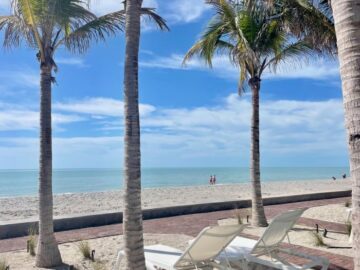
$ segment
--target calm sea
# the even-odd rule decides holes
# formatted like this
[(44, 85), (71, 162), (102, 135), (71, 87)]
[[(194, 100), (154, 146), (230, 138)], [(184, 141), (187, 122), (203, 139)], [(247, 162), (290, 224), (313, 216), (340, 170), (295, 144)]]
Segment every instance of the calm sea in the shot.
[[(145, 168), (142, 172), (142, 184), (143, 188), (207, 185), (210, 174), (215, 174), (217, 179), (217, 184), (244, 183), (249, 181), (249, 168)], [(122, 188), (122, 171), (118, 169), (59, 169), (54, 170), (53, 179), (54, 193), (65, 193), (88, 192), (112, 190)], [(303, 180), (322, 179), (329, 179), (333, 176), (340, 178), (343, 173), (349, 174), (349, 168), (345, 167), (290, 167), (284, 168), (276, 167), (263, 167), (261, 177), (263, 182), (276, 181)], [(37, 186), (38, 172), (35, 170), (0, 170), (0, 197), (6, 197), (28, 195), (35, 195), (37, 192)]]

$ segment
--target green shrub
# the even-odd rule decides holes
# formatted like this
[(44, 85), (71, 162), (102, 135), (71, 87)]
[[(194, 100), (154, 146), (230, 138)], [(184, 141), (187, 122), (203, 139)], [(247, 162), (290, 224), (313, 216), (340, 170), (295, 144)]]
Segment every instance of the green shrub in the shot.
[(352, 225), (351, 221), (348, 221), (345, 223), (346, 227), (346, 232), (348, 235), (349, 237), (351, 234), (352, 229)]
[(311, 232), (311, 234), (313, 238), (313, 242), (315, 246), (322, 247), (326, 246), (325, 242), (324, 244), (323, 235), (322, 237), (319, 233), (315, 232)]
[(0, 259), (0, 270), (6, 270), (7, 266), (8, 266), (6, 260), (1, 258)]
[(237, 219), (238, 223), (239, 224), (243, 224), (241, 211), (238, 209), (236, 209), (235, 212), (235, 218)]
[(37, 233), (37, 229), (33, 227), (32, 227), (28, 230), (29, 236), (29, 237), (27, 241), (27, 250), (31, 256), (35, 256), (36, 254), (36, 243)]
[(81, 241), (78, 245), (79, 250), (83, 256), (83, 258), (92, 260), (91, 252), (91, 249), (89, 243), (85, 241)]
[(347, 201), (344, 203), (345, 207), (350, 208), (352, 204), (351, 203), (350, 201)]

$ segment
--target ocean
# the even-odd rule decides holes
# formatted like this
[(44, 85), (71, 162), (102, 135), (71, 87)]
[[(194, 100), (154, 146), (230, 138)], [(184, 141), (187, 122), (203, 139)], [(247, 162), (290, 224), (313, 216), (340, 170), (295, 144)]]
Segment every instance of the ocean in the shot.
[[(142, 188), (191, 186), (207, 185), (209, 180), (210, 175), (216, 174), (217, 184), (244, 183), (249, 181), (249, 168), (144, 168), (142, 171)], [(55, 194), (64, 193), (93, 192), (121, 189), (123, 184), (122, 179), (123, 170), (117, 169), (55, 169), (53, 175), (53, 188)], [(261, 178), (263, 182), (280, 181), (331, 179), (332, 175), (339, 179), (345, 173), (349, 175), (349, 167), (264, 167), (261, 171)], [(38, 170), (0, 170), (0, 197), (25, 196), (36, 195), (38, 186), (37, 184), (38, 174)]]

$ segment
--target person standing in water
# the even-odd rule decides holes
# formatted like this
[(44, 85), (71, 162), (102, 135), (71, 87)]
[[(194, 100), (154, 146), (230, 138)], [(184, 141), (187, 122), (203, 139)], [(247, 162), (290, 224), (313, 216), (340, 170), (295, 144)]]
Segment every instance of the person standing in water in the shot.
[(213, 177), (214, 176), (210, 175), (209, 184), (212, 185), (213, 183)]
[(216, 182), (216, 175), (214, 175), (213, 178), (213, 183), (215, 186)]

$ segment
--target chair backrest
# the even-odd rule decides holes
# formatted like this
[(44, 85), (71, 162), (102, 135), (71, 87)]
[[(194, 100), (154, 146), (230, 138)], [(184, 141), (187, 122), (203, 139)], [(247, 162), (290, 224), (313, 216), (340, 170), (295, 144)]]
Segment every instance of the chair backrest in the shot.
[(272, 221), (268, 227), (264, 232), (253, 249), (251, 253), (255, 253), (259, 254), (262, 253), (266, 253), (277, 247), (283, 241), (287, 234), (295, 224), (300, 217), (307, 208), (298, 209), (289, 211), (281, 214), (275, 217)]
[(243, 229), (245, 225), (228, 225), (222, 226), (208, 227), (202, 230), (195, 240), (191, 244), (185, 251), (181, 257), (177, 261), (174, 265), (176, 269), (189, 264), (197, 265), (200, 263), (205, 263), (214, 259), (221, 253), (224, 249)]

